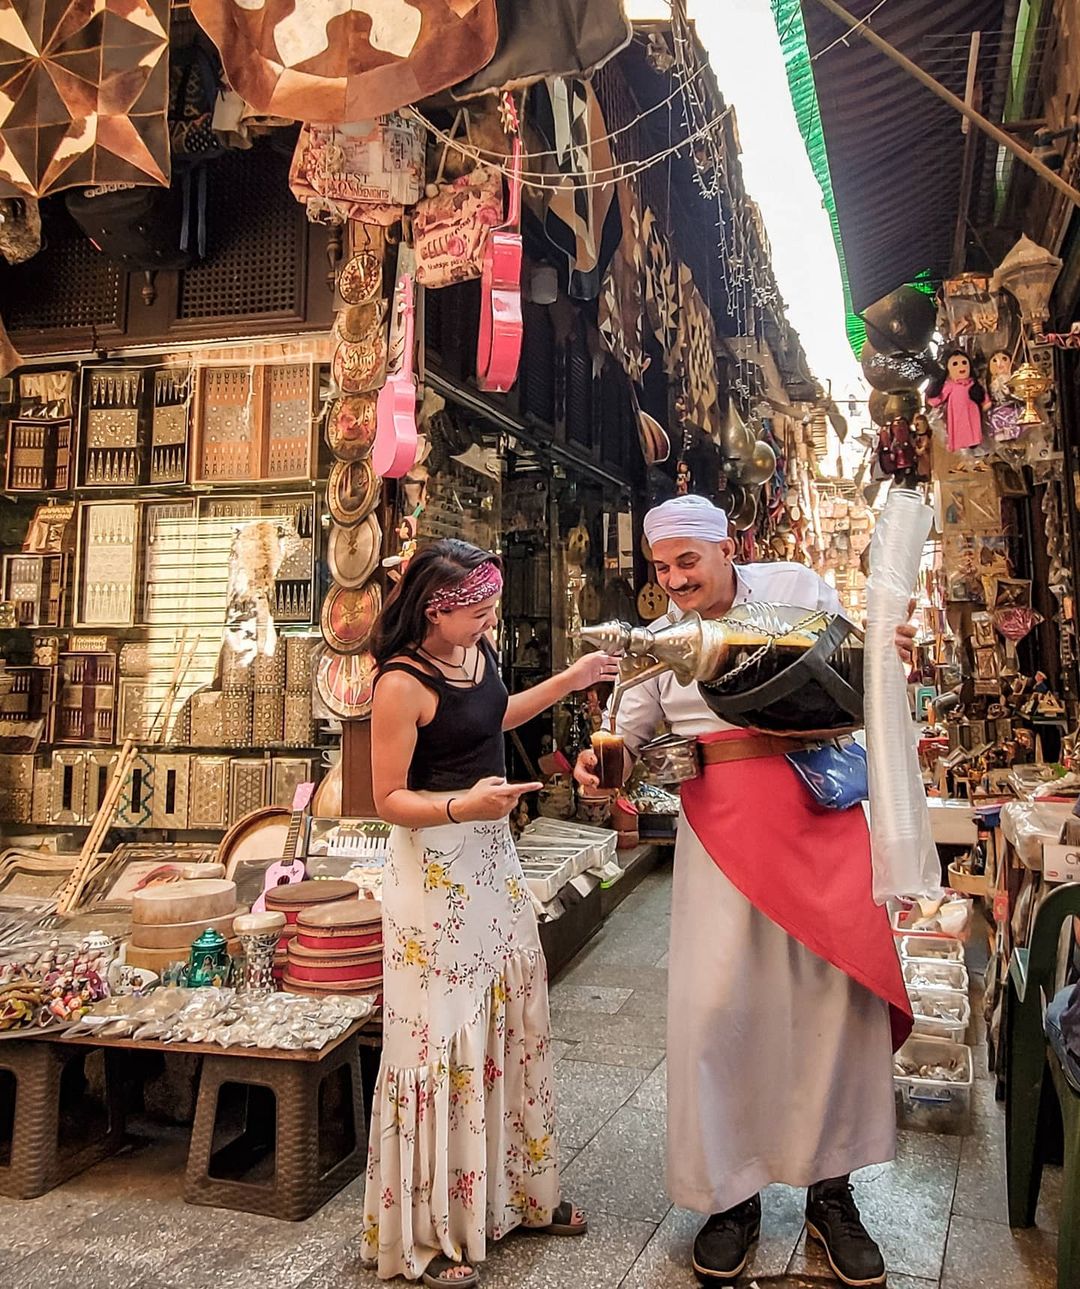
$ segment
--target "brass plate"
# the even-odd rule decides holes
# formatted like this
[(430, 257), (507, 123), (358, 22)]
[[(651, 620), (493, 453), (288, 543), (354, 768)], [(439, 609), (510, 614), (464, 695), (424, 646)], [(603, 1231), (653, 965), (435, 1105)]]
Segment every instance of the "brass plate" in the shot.
[(377, 584), (371, 583), (358, 590), (336, 586), (331, 589), (323, 601), (321, 616), (321, 628), (324, 640), (333, 649), (343, 654), (356, 653), (365, 648), (382, 607), (381, 589)]
[(378, 387), (383, 383), (387, 354), (384, 330), (380, 327), (370, 338), (359, 344), (343, 342), (338, 344), (332, 359), (332, 375), (337, 386), (346, 394), (364, 393)]
[(335, 522), (347, 527), (359, 523), (374, 511), (381, 495), (382, 481), (375, 473), (369, 460), (354, 462), (336, 461), (331, 469), (327, 487), (327, 502), (330, 513)]
[(372, 514), (358, 524), (347, 527), (335, 524), (331, 528), (327, 548), (327, 561), (332, 578), (337, 585), (347, 589), (358, 589), (366, 583), (378, 567), (383, 534), (376, 515)]
[(361, 251), (350, 258), (344, 266), (339, 277), (338, 288), (342, 300), (349, 304), (362, 304), (372, 301), (378, 294), (382, 285), (383, 271), (382, 258), (372, 251)]
[(378, 332), (384, 325), (385, 311), (382, 301), (375, 301), (371, 303), (348, 305), (337, 313), (333, 327), (333, 333), (337, 340), (348, 345), (369, 345), (377, 349), (379, 344)]
[(359, 461), (369, 456), (374, 444), (377, 422), (377, 395), (373, 394), (346, 395), (336, 399), (329, 409), (326, 425), (326, 437), (330, 449), (340, 461)]
[(319, 695), (328, 710), (343, 719), (362, 719), (370, 714), (376, 667), (374, 659), (369, 653), (343, 654), (327, 650), (319, 661), (316, 680)]

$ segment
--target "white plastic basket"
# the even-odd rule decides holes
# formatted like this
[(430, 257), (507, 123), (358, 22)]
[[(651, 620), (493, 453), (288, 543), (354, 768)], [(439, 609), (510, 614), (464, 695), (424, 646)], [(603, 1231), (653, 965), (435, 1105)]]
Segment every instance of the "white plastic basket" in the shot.
[(900, 942), (900, 957), (905, 960), (920, 959), (964, 962), (963, 944), (958, 940), (950, 937), (937, 935), (905, 935)]
[[(914, 1014), (914, 1035), (944, 1038), (963, 1043), (970, 1021), (971, 1010), (968, 996), (962, 991), (928, 987), (912, 987), (907, 990)], [(959, 1012), (957, 1019), (927, 1014), (920, 1008), (930, 1010), (934, 1001), (940, 1001)]]
[(941, 1038), (913, 1036), (901, 1047), (898, 1057), (907, 1056), (919, 1064), (944, 1064), (959, 1059), (963, 1067), (963, 1077), (957, 1080), (941, 1080), (896, 1074), (893, 1082), (899, 1127), (925, 1132), (962, 1135), (970, 1131), (972, 1107), (973, 1069), (971, 1049), (964, 1044)]
[(911, 959), (902, 962), (902, 969), (905, 983), (908, 988), (917, 987), (931, 987), (953, 989), (967, 994), (969, 989), (969, 978), (966, 966), (961, 962)]

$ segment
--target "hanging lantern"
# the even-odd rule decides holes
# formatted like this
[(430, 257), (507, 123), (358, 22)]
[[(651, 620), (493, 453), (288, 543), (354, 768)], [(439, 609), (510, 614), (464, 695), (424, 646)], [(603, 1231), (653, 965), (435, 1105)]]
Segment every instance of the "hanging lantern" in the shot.
[(744, 423), (734, 399), (729, 396), (727, 411), (724, 422), (720, 430), (720, 446), (725, 458), (745, 463), (751, 458), (756, 440), (754, 434)]
[(1024, 401), (1025, 407), (1019, 418), (1018, 424), (1024, 426), (1040, 425), (1044, 423), (1045, 417), (1038, 407), (1038, 399), (1047, 394), (1053, 387), (1053, 381), (1030, 363), (1025, 363), (1008, 378), (1006, 385), (1011, 394)]
[(741, 477), (742, 482), (751, 486), (764, 484), (773, 478), (776, 472), (777, 463), (775, 453), (770, 445), (762, 440), (757, 440), (755, 444), (750, 462), (743, 466)]
[(1022, 236), (997, 268), (992, 283), (995, 288), (1008, 290), (1018, 301), (1024, 323), (1033, 330), (1040, 331), (1049, 317), (1049, 298), (1062, 267), (1062, 261), (1026, 236)]
[(920, 351), (926, 347), (933, 333), (936, 319), (936, 310), (932, 297), (911, 286), (903, 286), (883, 297), (864, 311), (862, 317), (867, 329), (867, 335), (875, 349), (883, 353)]

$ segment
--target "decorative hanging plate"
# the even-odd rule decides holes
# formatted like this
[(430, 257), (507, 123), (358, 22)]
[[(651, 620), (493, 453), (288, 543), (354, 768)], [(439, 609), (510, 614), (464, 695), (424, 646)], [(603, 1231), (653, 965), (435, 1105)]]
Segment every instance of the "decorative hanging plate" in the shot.
[(327, 561), (333, 581), (342, 588), (355, 589), (363, 587), (378, 566), (383, 534), (377, 518), (373, 513), (358, 524), (347, 527), (335, 524), (331, 528), (327, 549)]
[(379, 343), (379, 334), (384, 324), (385, 314), (384, 303), (380, 300), (360, 305), (349, 305), (337, 312), (333, 328), (334, 336), (341, 342), (348, 345), (372, 345), (377, 348)]
[(331, 451), (339, 460), (352, 462), (362, 460), (370, 454), (375, 439), (377, 396), (373, 393), (356, 395), (345, 395), (334, 400), (328, 412), (326, 424), (326, 438)]
[(362, 719), (370, 714), (376, 665), (370, 653), (343, 654), (328, 650), (323, 653), (317, 668), (316, 683), (319, 695), (328, 710), (343, 719)]
[(662, 589), (657, 583), (649, 581), (639, 591), (637, 599), (637, 607), (640, 617), (646, 621), (653, 621), (664, 615), (668, 606), (668, 599)]
[(337, 461), (331, 468), (327, 489), (327, 504), (334, 521), (346, 527), (357, 524), (374, 511), (381, 493), (382, 482), (375, 473), (369, 459), (355, 462)]
[(339, 388), (346, 394), (363, 393), (378, 387), (382, 383), (386, 362), (386, 337), (381, 326), (363, 343), (358, 344), (341, 341), (335, 351), (332, 362), (332, 375)]
[(366, 646), (376, 619), (382, 607), (381, 587), (373, 583), (359, 589), (353, 589), (337, 586), (332, 587), (322, 603), (321, 628), (324, 640), (333, 649), (346, 654), (359, 652)]
[(588, 531), (584, 524), (584, 515), (581, 520), (568, 534), (568, 557), (571, 564), (582, 565), (588, 557), (590, 542)]
[(338, 284), (339, 294), (345, 303), (351, 305), (365, 304), (373, 301), (378, 294), (382, 284), (383, 270), (381, 258), (372, 251), (361, 251), (350, 258), (341, 271)]

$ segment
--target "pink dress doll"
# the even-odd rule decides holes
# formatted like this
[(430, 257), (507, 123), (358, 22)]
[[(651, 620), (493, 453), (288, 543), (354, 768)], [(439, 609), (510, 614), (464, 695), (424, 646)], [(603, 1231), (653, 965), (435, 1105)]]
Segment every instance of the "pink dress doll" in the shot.
[(946, 374), (943, 379), (932, 382), (927, 390), (926, 401), (929, 406), (944, 406), (948, 447), (952, 453), (981, 446), (983, 437), (982, 418), (982, 406), (985, 400), (985, 393), (982, 386), (972, 378), (971, 361), (961, 350), (951, 349), (944, 354)]

